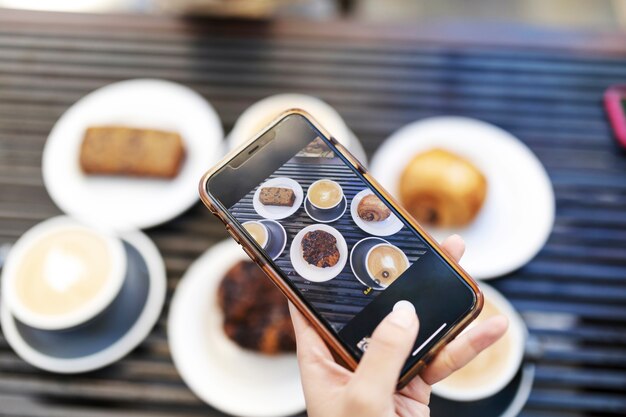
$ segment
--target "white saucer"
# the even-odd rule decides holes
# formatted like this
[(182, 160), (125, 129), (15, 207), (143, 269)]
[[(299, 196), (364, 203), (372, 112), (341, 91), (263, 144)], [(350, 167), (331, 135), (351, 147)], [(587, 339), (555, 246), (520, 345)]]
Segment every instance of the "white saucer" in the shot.
[(182, 378), (194, 393), (203, 400), (221, 411), (235, 415), (249, 417), (284, 416), (295, 414), (305, 410), (305, 405), (295, 353), (270, 356), (241, 349), (225, 335), (222, 326), (222, 313), (217, 303), (217, 288), (224, 274), (237, 262), (249, 259), (237, 244), (230, 239), (215, 245), (191, 265), (178, 285), (171, 303), (168, 321), (168, 338), (173, 361)]
[(295, 108), (303, 109), (309, 113), (359, 160), (363, 165), (367, 167), (367, 156), (361, 144), (355, 135), (348, 127), (343, 119), (333, 107), (318, 98), (303, 94), (290, 93), (286, 94), (279, 94), (267, 97), (251, 105), (240, 115), (231, 131), (228, 135), (227, 140), (230, 149), (253, 137), (264, 127), (283, 112)]
[[(52, 199), (61, 210), (86, 223), (114, 228), (123, 231), (154, 226), (170, 220), (185, 211), (198, 200), (197, 183), (202, 174), (223, 155), (223, 132), (219, 118), (213, 108), (198, 94), (186, 87), (168, 81), (149, 79), (126, 80), (105, 86), (83, 97), (65, 112), (52, 129), (45, 146), (42, 164), (44, 183)], [(186, 149), (186, 155), (179, 175), (171, 180), (106, 176), (86, 176), (79, 167), (79, 152), (85, 130), (90, 125), (114, 124), (170, 130), (181, 133)]]
[[(312, 282), (326, 282), (336, 277), (343, 269), (347, 261), (348, 255), (347, 243), (344, 238), (338, 230), (325, 224), (314, 224), (306, 227), (299, 231), (293, 239), (290, 249), (290, 260), (295, 271), (303, 278)], [(329, 233), (335, 237), (337, 242), (336, 244), (340, 254), (339, 261), (332, 267), (321, 268), (310, 264), (304, 260), (302, 253), (302, 239), (307, 232), (321, 230)]]
[[(258, 187), (253, 197), (253, 206), (258, 215), (267, 219), (278, 220), (288, 217), (297, 211), (302, 203), (304, 195), (301, 185), (293, 179), (285, 177), (271, 178)], [(263, 187), (284, 187), (292, 189), (295, 195), (295, 200), (293, 206), (267, 206), (261, 203), (259, 199), (260, 192)]]
[(358, 214), (358, 206), (360, 202), (364, 197), (373, 193), (371, 190), (366, 188), (355, 195), (350, 204), (350, 211), (352, 219), (357, 225), (360, 228), (367, 233), (377, 236), (390, 236), (400, 231), (404, 225), (392, 212), (387, 219), (379, 222), (367, 221), (360, 218)]
[(537, 157), (519, 140), (504, 130), (484, 122), (462, 117), (435, 117), (410, 124), (400, 129), (381, 145), (372, 159), (371, 168), (372, 175), (393, 195), (398, 198), (398, 182), (404, 168), (417, 153), (438, 147), (448, 150), (468, 159), (485, 174), (488, 184), (488, 191), (485, 203), (476, 219), (467, 227), (456, 229), (444, 229), (425, 226), (439, 242), (454, 232), (460, 234), (465, 240), (467, 249), (460, 263), (475, 279), (489, 279), (504, 275), (521, 267), (533, 258), (545, 244), (552, 229), (555, 212), (555, 197), (549, 177)]
[[(144, 306), (135, 322), (122, 337), (110, 343), (106, 343), (106, 347), (91, 354), (87, 355), (61, 357), (49, 355), (31, 346), (22, 336), (18, 328), (19, 324), (15, 321), (8, 308), (6, 302), (2, 302), (0, 316), (3, 332), (8, 343), (22, 359), (34, 366), (47, 371), (66, 374), (81, 373), (98, 369), (117, 361), (129, 353), (145, 339), (158, 319), (165, 300), (166, 288), (165, 266), (162, 257), (154, 244), (147, 236), (140, 232), (133, 232), (120, 236), (124, 241), (134, 247), (143, 259), (149, 278), (148, 291)], [(71, 337), (66, 333), (67, 343), (72, 343)], [(82, 326), (89, 327), (89, 323)]]

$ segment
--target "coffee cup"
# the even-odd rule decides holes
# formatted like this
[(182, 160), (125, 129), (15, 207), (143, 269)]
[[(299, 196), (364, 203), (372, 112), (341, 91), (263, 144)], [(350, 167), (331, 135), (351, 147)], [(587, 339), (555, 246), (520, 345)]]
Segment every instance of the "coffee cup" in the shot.
[(379, 243), (369, 249), (365, 257), (366, 269), (371, 279), (383, 287), (388, 287), (408, 269), (409, 265), (409, 261), (404, 252), (394, 245), (387, 243)]
[(525, 324), (513, 307), (497, 290), (481, 282), (480, 286), (485, 298), (483, 309), (477, 319), (471, 323), (465, 331), (495, 315), (505, 315), (509, 322), (509, 327), (504, 336), (493, 345), (481, 353), (472, 361), (463, 368), (457, 371), (447, 378), (433, 386), (433, 393), (446, 399), (458, 401), (475, 401), (489, 397), (497, 393), (509, 384), (522, 365), (527, 331)]
[(328, 179), (321, 179), (316, 181), (309, 186), (307, 193), (307, 200), (315, 207), (322, 210), (329, 210), (335, 208), (342, 202), (344, 196), (342, 186), (335, 181)]
[(40, 223), (29, 230), (16, 242), (7, 257), (2, 274), (2, 296), (12, 314), (21, 322), (31, 327), (46, 330), (59, 330), (73, 328), (94, 318), (107, 308), (119, 293), (123, 283), (127, 265), (126, 253), (120, 239), (110, 234), (83, 225), (64, 216), (53, 218)]
[(269, 244), (271, 236), (267, 227), (262, 223), (258, 221), (249, 221), (242, 224), (246, 230), (251, 236), (261, 247), (265, 249)]

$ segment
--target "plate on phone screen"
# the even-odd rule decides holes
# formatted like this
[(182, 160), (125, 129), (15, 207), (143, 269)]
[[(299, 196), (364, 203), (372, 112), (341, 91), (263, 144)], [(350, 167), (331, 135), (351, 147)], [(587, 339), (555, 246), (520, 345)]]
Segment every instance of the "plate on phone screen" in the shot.
[(359, 228), (368, 233), (377, 236), (390, 236), (400, 231), (404, 225), (392, 212), (387, 219), (380, 221), (368, 221), (361, 219), (358, 213), (358, 208), (359, 204), (364, 197), (368, 195), (372, 195), (374, 193), (369, 189), (364, 189), (355, 195), (350, 204), (350, 210), (352, 218)]
[[(256, 212), (262, 217), (273, 220), (279, 220), (290, 216), (296, 212), (302, 203), (304, 195), (301, 185), (293, 179), (285, 177), (277, 177), (268, 180), (258, 187), (253, 197), (253, 206)], [(262, 189), (267, 187), (275, 187), (291, 189), (294, 193), (295, 197), (293, 204), (289, 206), (271, 205), (265, 205), (260, 200), (260, 194)]]
[[(292, 265), (297, 273), (303, 278), (312, 282), (325, 282), (334, 278), (341, 272), (347, 261), (348, 257), (348, 251), (347, 244), (344, 238), (338, 230), (325, 224), (314, 224), (306, 227), (299, 231), (293, 239), (290, 249), (290, 257)], [(339, 254), (339, 259), (333, 266), (327, 267), (321, 267), (308, 263), (303, 256), (302, 241), (305, 235), (309, 232), (318, 231), (319, 230), (328, 233), (336, 239), (336, 244)]]
[(250, 261), (245, 253), (233, 240), (229, 239), (213, 246), (192, 264), (178, 284), (171, 303), (168, 321), (168, 339), (173, 361), (182, 378), (192, 391), (205, 402), (227, 414), (247, 417), (285, 416), (303, 412), (305, 405), (295, 353), (288, 354), (266, 355), (241, 348), (227, 337), (223, 329), (223, 313), (218, 304), (217, 291), (222, 278), (229, 269), (240, 261)]
[(439, 241), (454, 233), (461, 235), (466, 243), (466, 251), (460, 263), (475, 279), (488, 279), (498, 277), (518, 269), (532, 259), (545, 244), (553, 227), (555, 211), (555, 199), (553, 189), (546, 171), (539, 160), (526, 145), (509, 133), (493, 125), (478, 120), (461, 117), (433, 117), (407, 125), (396, 132), (379, 147), (371, 161), (371, 173), (393, 196), (399, 199), (399, 181), (404, 169), (415, 155), (435, 148), (444, 149), (469, 161), (484, 174), (487, 180), (487, 194), (484, 204), (475, 219), (467, 226), (460, 228), (441, 228), (425, 225), (425, 229)]

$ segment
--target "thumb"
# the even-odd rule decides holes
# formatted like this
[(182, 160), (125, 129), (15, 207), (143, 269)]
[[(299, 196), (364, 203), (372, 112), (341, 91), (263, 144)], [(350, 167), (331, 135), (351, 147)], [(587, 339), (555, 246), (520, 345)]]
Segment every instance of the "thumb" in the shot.
[(413, 305), (408, 302), (401, 302), (396, 305), (391, 313), (378, 325), (369, 341), (367, 350), (364, 354), (355, 372), (352, 383), (376, 395), (392, 395), (395, 391), (399, 376), (403, 366), (413, 346), (417, 336), (419, 324)]

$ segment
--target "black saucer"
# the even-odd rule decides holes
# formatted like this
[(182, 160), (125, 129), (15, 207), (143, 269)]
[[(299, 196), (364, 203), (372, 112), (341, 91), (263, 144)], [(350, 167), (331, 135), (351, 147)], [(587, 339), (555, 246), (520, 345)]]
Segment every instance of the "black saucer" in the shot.
[(127, 257), (127, 269), (123, 284), (118, 295), (104, 311), (90, 321), (72, 329), (53, 331), (36, 329), (22, 323), (15, 319), (15, 327), (20, 336), (30, 347), (48, 356), (63, 359), (75, 359), (95, 354), (104, 350), (122, 338), (135, 325), (141, 314), (148, 298), (150, 283), (150, 277), (147, 265), (143, 257), (133, 245), (123, 241)]
[(528, 398), (534, 377), (534, 364), (526, 363), (520, 368), (515, 376), (507, 386), (493, 396), (481, 400), (473, 401), (455, 401), (444, 399), (433, 394), (431, 397), (430, 405), (431, 415), (442, 417), (455, 417), (459, 416), (468, 417), (514, 417), (518, 415)]
[(350, 254), (350, 266), (355, 276), (361, 283), (367, 287), (370, 287), (376, 290), (383, 290), (387, 288), (379, 284), (371, 278), (366, 268), (366, 256), (369, 250), (374, 246), (383, 243), (390, 243), (383, 239), (378, 237), (367, 237), (357, 242), (354, 246)]
[(328, 209), (322, 209), (315, 207), (306, 197), (304, 205), (305, 210), (310, 217), (318, 222), (323, 223), (329, 223), (337, 220), (343, 216), (347, 207), (347, 200), (344, 195), (341, 202), (336, 206), (332, 208)]
[(287, 236), (284, 227), (278, 222), (274, 220), (267, 219), (263, 219), (258, 221), (267, 227), (270, 238), (269, 246), (264, 249), (273, 261), (280, 256), (284, 249), (286, 245)]

